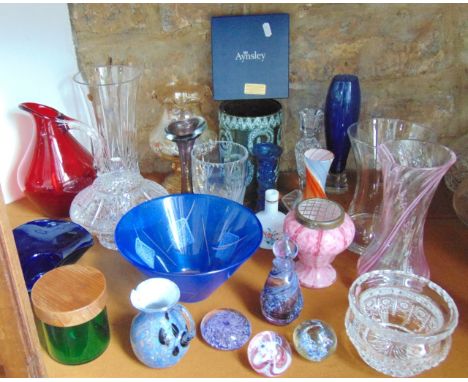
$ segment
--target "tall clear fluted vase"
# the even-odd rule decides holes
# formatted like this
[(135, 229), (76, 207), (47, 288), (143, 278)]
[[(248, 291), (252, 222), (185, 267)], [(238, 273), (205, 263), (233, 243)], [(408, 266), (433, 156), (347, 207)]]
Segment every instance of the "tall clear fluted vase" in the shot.
[(375, 227), (379, 224), (382, 204), (383, 184), (382, 172), (377, 148), (381, 144), (391, 140), (414, 139), (432, 142), (437, 142), (437, 134), (435, 130), (410, 122), (397, 119), (374, 118), (361, 121), (350, 126), (348, 132), (356, 164), (356, 182), (353, 198), (347, 211), (355, 226), (355, 236), (349, 250), (361, 255), (374, 238), (375, 234)]
[(143, 178), (139, 170), (137, 149), (136, 107), (138, 84), (141, 72), (138, 68), (129, 66), (111, 65), (94, 68), (87, 72), (81, 72), (74, 76), (74, 81), (79, 88), (83, 104), (88, 113), (90, 126), (94, 128), (96, 137), (93, 142), (94, 162), (97, 172), (97, 177), (93, 184), (82, 190), (74, 199), (70, 208), (70, 216), (73, 221), (83, 226), (96, 236), (104, 247), (115, 250), (114, 233), (115, 227), (119, 220), (128, 210), (144, 201), (167, 194), (166, 190), (157, 183)]
[(400, 270), (429, 278), (430, 272), (424, 252), (423, 241), (424, 225), (431, 200), (442, 178), (456, 159), (455, 154), (448, 148), (439, 144), (415, 140), (394, 140), (381, 144), (378, 148), (382, 170), (383, 182), (383, 199), (380, 222), (375, 229), (375, 238), (363, 253), (358, 262), (358, 273), (362, 274), (374, 270), (381, 269)]

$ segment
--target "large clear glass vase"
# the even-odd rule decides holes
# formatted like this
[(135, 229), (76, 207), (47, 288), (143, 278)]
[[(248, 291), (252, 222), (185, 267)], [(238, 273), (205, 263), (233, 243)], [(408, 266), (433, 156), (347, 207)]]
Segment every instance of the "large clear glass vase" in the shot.
[(104, 247), (117, 250), (114, 240), (114, 229), (120, 219), (128, 210), (144, 201), (167, 194), (166, 190), (157, 183), (143, 178), (139, 171), (137, 148), (136, 105), (138, 85), (141, 71), (137, 68), (129, 66), (112, 65), (93, 68), (90, 72), (79, 72), (73, 79), (78, 86), (85, 106), (89, 114), (91, 124), (97, 131), (97, 140), (93, 142), (94, 156), (94, 162), (97, 169), (97, 177), (93, 184), (80, 192), (73, 201), (70, 210), (70, 216), (73, 221), (83, 226), (98, 237), (99, 241)]
[(381, 144), (391, 140), (414, 139), (432, 142), (437, 142), (437, 134), (435, 130), (410, 122), (397, 119), (373, 118), (355, 123), (349, 127), (348, 132), (356, 164), (356, 184), (353, 198), (348, 209), (348, 213), (356, 227), (355, 236), (349, 250), (358, 254), (362, 254), (375, 236), (375, 228), (380, 220), (382, 202), (383, 182), (382, 171), (377, 148)]
[(359, 274), (381, 269), (399, 270), (429, 278), (430, 272), (424, 253), (423, 242), (424, 225), (430, 203), (441, 179), (456, 159), (455, 154), (448, 148), (439, 144), (416, 140), (394, 140), (382, 144), (378, 147), (383, 177), (383, 201), (379, 225), (375, 229), (376, 236), (361, 256), (358, 262), (358, 270)]

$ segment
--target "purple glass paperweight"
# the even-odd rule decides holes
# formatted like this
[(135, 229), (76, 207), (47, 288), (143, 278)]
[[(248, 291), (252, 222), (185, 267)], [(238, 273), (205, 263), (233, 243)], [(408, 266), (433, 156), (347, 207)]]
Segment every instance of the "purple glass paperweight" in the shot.
[(291, 348), (287, 340), (281, 335), (272, 331), (264, 331), (257, 334), (250, 342), (248, 348), (248, 359), (251, 366), (257, 373), (265, 376), (272, 377), (280, 375), (286, 371), (290, 366), (292, 362), (292, 353)]
[(204, 340), (212, 347), (221, 350), (227, 350), (227, 351), (239, 349), (247, 342), (251, 334), (251, 326), (249, 321), (244, 315), (237, 311), (232, 309), (218, 309), (210, 312), (205, 315), (200, 325), (201, 333)]

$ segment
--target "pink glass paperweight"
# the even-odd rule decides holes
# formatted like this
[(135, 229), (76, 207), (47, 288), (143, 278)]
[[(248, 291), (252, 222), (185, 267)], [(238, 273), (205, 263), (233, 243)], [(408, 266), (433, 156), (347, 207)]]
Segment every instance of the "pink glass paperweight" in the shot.
[(232, 309), (218, 309), (210, 312), (205, 315), (200, 325), (201, 333), (204, 340), (212, 347), (221, 350), (227, 350), (227, 351), (239, 349), (247, 342), (251, 334), (251, 326), (249, 321), (244, 315), (237, 311)]
[(296, 264), (296, 269), (301, 285), (308, 288), (321, 288), (331, 286), (336, 281), (336, 270), (330, 265), (335, 257), (350, 245), (354, 237), (355, 230), (353, 222), (340, 205), (330, 200), (317, 198), (303, 200), (298, 204), (295, 210), (289, 212), (284, 223), (284, 233), (297, 243), (299, 250), (298, 262)]
[(254, 371), (264, 376), (271, 377), (278, 376), (285, 372), (288, 369), (292, 362), (292, 353), (291, 348), (287, 340), (281, 335), (272, 331), (263, 331), (254, 336), (250, 342), (248, 348), (248, 359), (250, 364)]

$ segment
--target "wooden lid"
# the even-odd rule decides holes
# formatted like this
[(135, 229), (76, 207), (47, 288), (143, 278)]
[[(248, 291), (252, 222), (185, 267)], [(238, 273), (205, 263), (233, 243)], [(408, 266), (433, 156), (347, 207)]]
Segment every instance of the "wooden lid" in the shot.
[(32, 303), (36, 316), (43, 322), (50, 325), (58, 327), (68, 327), (78, 325), (89, 321), (95, 317), (104, 309), (107, 297), (105, 277), (100, 271), (92, 267), (76, 264), (59, 267), (47, 273), (34, 284), (31, 294)]

